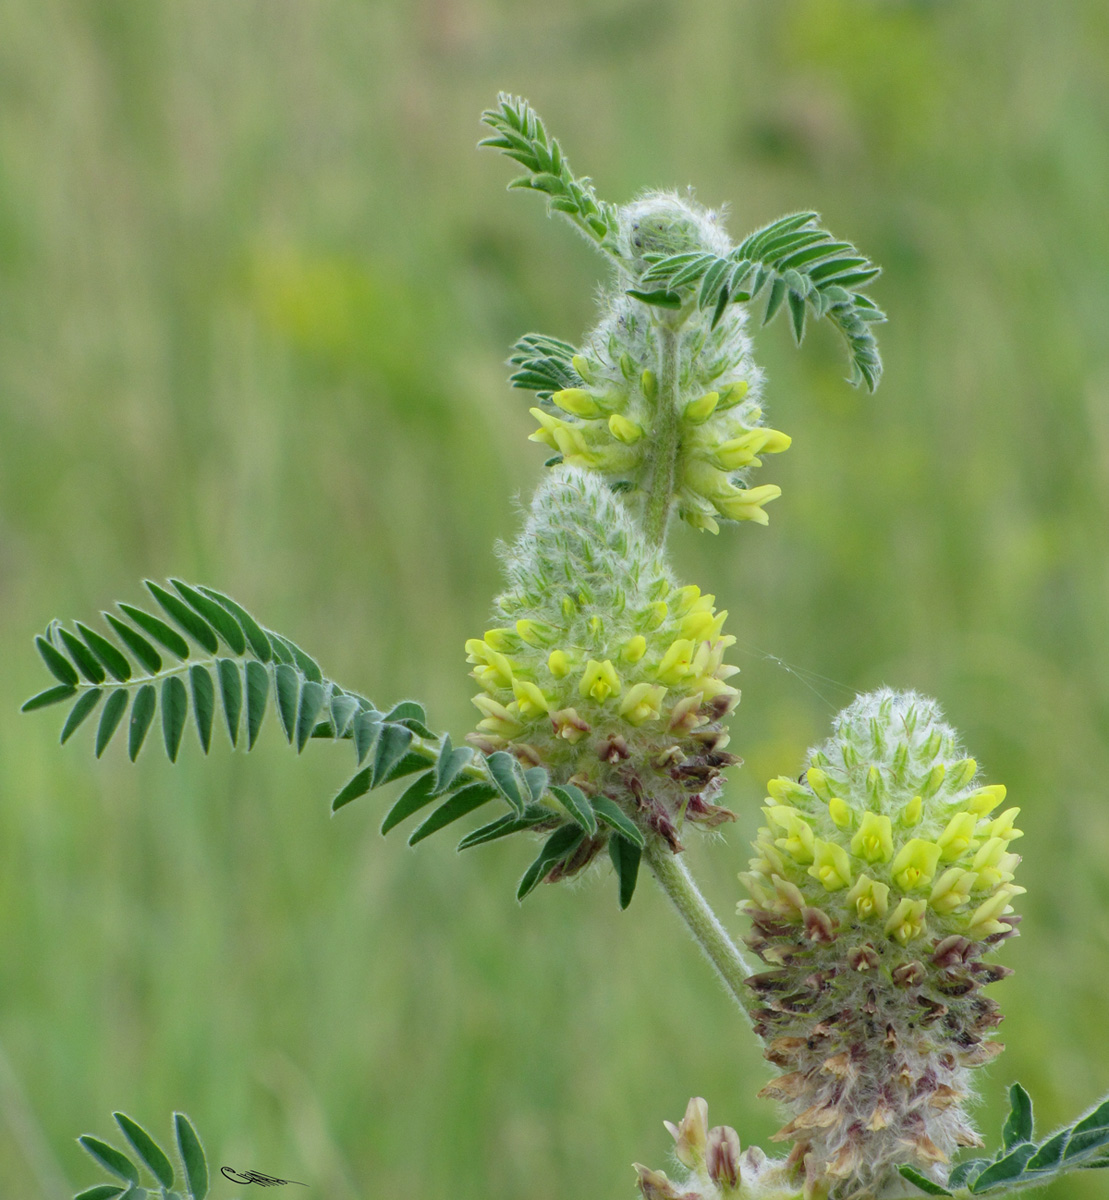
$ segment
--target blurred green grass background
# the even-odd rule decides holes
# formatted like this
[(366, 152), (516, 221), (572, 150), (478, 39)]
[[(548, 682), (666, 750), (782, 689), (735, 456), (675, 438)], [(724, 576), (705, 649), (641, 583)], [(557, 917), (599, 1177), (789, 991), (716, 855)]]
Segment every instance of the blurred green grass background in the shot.
[[(988, 772), (1023, 810), (1023, 936), (1003, 953), (1019, 973), (997, 989), (1009, 1051), (985, 1074), (982, 1117), (992, 1140), (1005, 1084), (1018, 1077), (1032, 1089), (1044, 1130), (1109, 1091), (1109, 524), (1109, 10), (1102, 1), (618, 0), (536, 6), (517, 0), (191, 0), (13, 0), (0, 8), (0, 1137), (1, 1194), (52, 1200), (97, 1177), (71, 1140), (121, 1108), (165, 1134), (173, 1107), (193, 1115), (214, 1161), (298, 1179), (335, 1200), (389, 1196), (548, 1200), (632, 1195), (632, 1158), (662, 1166), (670, 1142), (660, 1126), (697, 1093), (748, 1142), (766, 1142), (776, 1115), (752, 1097), (767, 1074), (754, 1042), (661, 901), (647, 886), (622, 915), (607, 877), (512, 902), (525, 850), (509, 844), (456, 857), (446, 839), (413, 851), (376, 835), (385, 800), (376, 795), (329, 821), (326, 800), (351, 770), (348, 753), (319, 745), (296, 760), (272, 728), (250, 760), (220, 744), (205, 762), (194, 743), (174, 769), (155, 751), (130, 767), (119, 745), (95, 764), (86, 734), (59, 751), (56, 712), (20, 718), (17, 705), (43, 683), (30, 636), (53, 616), (86, 618), (169, 573), (224, 588), (318, 656), (332, 676), (383, 701), (416, 694), (457, 738), (474, 722), (461, 642), (481, 630), (498, 580), (491, 542), (512, 535), (543, 456), (501, 363), (513, 339), (530, 328), (574, 339), (588, 325), (601, 264), (533, 198), (505, 194), (509, 165), (474, 151), (478, 114), (500, 87), (528, 95), (607, 198), (694, 182), (704, 203), (730, 202), (734, 237), (788, 210), (810, 207), (883, 264), (885, 384), (874, 399), (846, 387), (839, 344), (818, 328), (798, 355), (782, 322), (759, 338), (773, 423), (795, 435), (794, 449), (763, 469), (784, 490), (769, 527), (674, 536), (680, 569), (728, 606), (745, 674), (733, 745), (748, 761), (729, 789), (741, 818), (724, 843), (690, 849), (719, 910), (730, 915), (766, 777), (792, 770), (853, 691), (887, 683), (937, 694)], [(1073, 1200), (1100, 1195), (1095, 1174), (1048, 1193)]]

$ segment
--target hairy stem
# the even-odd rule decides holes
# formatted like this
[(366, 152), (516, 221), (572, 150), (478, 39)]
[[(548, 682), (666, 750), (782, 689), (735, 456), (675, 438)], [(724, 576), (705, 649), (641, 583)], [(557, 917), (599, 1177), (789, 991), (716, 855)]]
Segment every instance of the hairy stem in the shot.
[(650, 543), (661, 547), (665, 541), (675, 483), (675, 470), (681, 426), (679, 401), (680, 347), (680, 331), (664, 322), (655, 327), (659, 337), (659, 364), (653, 460), (643, 518), (644, 531)]
[(669, 898), (690, 932), (713, 966), (729, 992), (746, 1013), (745, 1000), (751, 995), (743, 983), (755, 970), (745, 959), (701, 893), (680, 856), (673, 854), (660, 839), (651, 839), (644, 852), (645, 860), (655, 878)]

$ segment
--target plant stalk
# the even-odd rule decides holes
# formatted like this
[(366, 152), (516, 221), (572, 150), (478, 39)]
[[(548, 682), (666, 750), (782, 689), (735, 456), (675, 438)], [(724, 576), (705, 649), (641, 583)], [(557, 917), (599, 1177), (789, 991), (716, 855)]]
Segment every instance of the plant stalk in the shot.
[(653, 875), (685, 923), (689, 931), (716, 971), (725, 987), (746, 1014), (746, 1001), (750, 994), (743, 981), (755, 972), (730, 937), (700, 891), (681, 857), (671, 852), (661, 839), (650, 839), (644, 851), (644, 858)]

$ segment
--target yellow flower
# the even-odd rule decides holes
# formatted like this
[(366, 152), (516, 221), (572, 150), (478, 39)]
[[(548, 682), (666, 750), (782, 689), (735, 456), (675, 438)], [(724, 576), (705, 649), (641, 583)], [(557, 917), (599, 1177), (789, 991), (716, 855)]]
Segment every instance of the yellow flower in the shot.
[(872, 863), (889, 861), (893, 851), (891, 822), (889, 817), (868, 811), (864, 815), (859, 829), (851, 840), (851, 853)]
[(936, 843), (917, 838), (913, 838), (906, 842), (897, 855), (891, 867), (891, 875), (898, 888), (902, 891), (908, 891), (925, 886), (932, 880), (942, 851)]
[(889, 889), (888, 885), (874, 880), (862, 873), (845, 898), (845, 902), (848, 906), (853, 905), (860, 920), (865, 920), (872, 916), (884, 917), (887, 913)]
[(807, 873), (820, 881), (828, 892), (851, 886), (852, 879), (849, 858), (843, 848), (836, 843), (815, 839), (813, 846), (814, 860)]
[(956, 866), (945, 871), (937, 880), (929, 897), (929, 904), (937, 913), (946, 914), (952, 912), (967, 902), (977, 879), (976, 873)]
[(649, 720), (657, 719), (660, 715), (660, 706), (667, 689), (660, 686), (641, 682), (631, 686), (619, 707), (619, 714), (632, 724), (638, 726)]
[(925, 915), (927, 907), (927, 901), (903, 898), (885, 923), (884, 932), (905, 946), (911, 941), (923, 935), (926, 931)]
[(590, 696), (599, 703), (604, 703), (610, 695), (618, 695), (621, 691), (621, 682), (610, 660), (605, 659), (602, 663), (589, 658), (578, 689), (582, 696)]
[(937, 841), (941, 851), (941, 861), (948, 862), (954, 861), (975, 845), (973, 838), (975, 828), (979, 818), (975, 812), (963, 812), (955, 815)]

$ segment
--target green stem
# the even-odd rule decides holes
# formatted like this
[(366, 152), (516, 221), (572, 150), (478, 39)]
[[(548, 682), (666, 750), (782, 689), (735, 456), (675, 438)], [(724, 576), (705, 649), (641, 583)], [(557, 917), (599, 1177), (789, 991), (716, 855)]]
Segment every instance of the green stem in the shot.
[(643, 518), (644, 531), (651, 545), (661, 547), (665, 541), (673, 495), (681, 425), (679, 376), (680, 372), (680, 334), (678, 329), (664, 323), (655, 326), (659, 339), (659, 366), (652, 453), (653, 459)]
[(713, 966), (729, 992), (745, 1012), (750, 993), (743, 983), (755, 969), (746, 961), (701, 893), (680, 856), (673, 854), (660, 839), (651, 839), (644, 852), (644, 858), (653, 875), (684, 921), (691, 934)]

